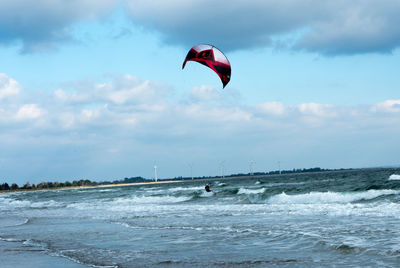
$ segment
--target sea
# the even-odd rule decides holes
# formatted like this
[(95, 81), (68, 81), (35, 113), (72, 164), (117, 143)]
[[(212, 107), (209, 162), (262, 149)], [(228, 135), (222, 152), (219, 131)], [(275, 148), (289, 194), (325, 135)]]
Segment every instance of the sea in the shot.
[[(103, 188), (71, 189), (23, 192), (0, 194), (0, 267), (217, 267), (400, 267), (400, 169), (385, 168), (306, 173), (193, 180), (172, 183), (139, 185)], [(203, 187), (208, 183), (212, 191), (207, 193)]]

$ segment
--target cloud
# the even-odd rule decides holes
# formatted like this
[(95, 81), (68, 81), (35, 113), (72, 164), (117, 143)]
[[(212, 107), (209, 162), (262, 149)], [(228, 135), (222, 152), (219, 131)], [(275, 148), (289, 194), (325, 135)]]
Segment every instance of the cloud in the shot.
[(121, 79), (117, 80), (118, 84), (114, 82), (96, 85), (96, 93), (98, 97), (104, 96), (104, 99), (112, 102), (119, 105), (127, 103), (139, 103), (156, 102), (165, 96), (166, 93), (167, 92), (160, 88), (164, 87), (159, 83), (148, 80), (142, 82), (139, 78), (128, 75), (126, 75)]
[(178, 1), (149, 1), (137, 0), (127, 2), (129, 14), (134, 22), (162, 33), (165, 42), (175, 44), (182, 44), (189, 47), (197, 43), (211, 42), (225, 51), (271, 46), (279, 48), (284, 47), (296, 50), (303, 50), (326, 54), (352, 54), (373, 52), (384, 53), (390, 52), (399, 46), (400, 42), (399, 16), (397, 15), (400, 10), (400, 3), (396, 0), (336, 1), (301, 0), (283, 1), (268, 0), (264, 1), (247, 1), (233, 0), (228, 3), (222, 1), (198, 0), (182, 3)]
[(84, 103), (90, 101), (90, 95), (85, 93), (81, 94), (74, 92), (68, 92), (60, 88), (61, 89), (58, 89), (53, 93), (56, 100), (58, 100), (62, 102), (77, 103)]
[(75, 23), (87, 20), (99, 19), (104, 14), (108, 14), (113, 7), (118, 2), (115, 0), (74, 0), (69, 1), (57, 0), (2, 0), (0, 3), (0, 44), (12, 44), (18, 42), (22, 42), (22, 52), (38, 52), (52, 49), (57, 46), (60, 42), (64, 42), (72, 39), (71, 32), (71, 26)]
[(377, 113), (377, 112), (396, 113), (400, 113), (400, 100), (386, 100), (386, 101), (379, 103), (376, 104), (372, 106), (371, 111)]
[(152, 103), (157, 103), (168, 95), (167, 86), (163, 83), (147, 80), (142, 80), (136, 76), (126, 75), (121, 76), (110, 76), (111, 81), (102, 83), (94, 83), (86, 81), (80, 81), (73, 83), (67, 87), (73, 87), (72, 90), (67, 90), (60, 88), (54, 91), (53, 95), (56, 100), (68, 104), (111, 103), (117, 105)]
[(336, 4), (331, 5), (332, 11), (327, 18), (315, 21), (311, 24), (307, 33), (303, 35), (295, 46), (298, 48), (325, 54), (353, 54), (374, 52), (385, 53), (389, 53), (399, 46), (400, 42), (400, 29), (394, 25), (400, 24), (400, 19), (397, 15), (400, 9), (400, 2), (393, 0), (388, 0), (380, 1), (369, 0), (365, 1), (352, 1), (351, 3), (344, 1), (335, 1)]
[(19, 108), (16, 114), (16, 119), (18, 120), (37, 119), (44, 115), (46, 113), (44, 109), (40, 108), (37, 104), (25, 104)]
[(298, 106), (299, 111), (303, 114), (307, 115), (319, 117), (335, 117), (336, 115), (335, 108), (334, 106), (329, 104), (309, 103), (303, 103)]
[(11, 78), (5, 74), (4, 73), (0, 73), (0, 100), (13, 96), (14, 96), (19, 94), (21, 90), (21, 87), (19, 83), (15, 80)]
[[(197, 43), (211, 43), (225, 51), (270, 47), (314, 52), (327, 55), (344, 55), (364, 53), (390, 53), (400, 45), (399, 15), (400, 3), (396, 0), (367, 0), (345, 1), (291, 0), (287, 1), (265, 0), (267, 1), (253, 0), (249, 1), (233, 0), (229, 2), (206, 0), (179, 1), (175, 0), (163, 1), (125, 0), (84, 0), (80, 1), (46, 0), (3, 0), (0, 4), (0, 44), (22, 44), (22, 52), (38, 52), (52, 49), (63, 43), (74, 39), (71, 29), (78, 23), (89, 20), (97, 21), (112, 13), (118, 6), (123, 6), (127, 14), (136, 25), (160, 33), (163, 41), (169, 44), (190, 47)], [(124, 25), (120, 35), (131, 34), (130, 30)]]
[[(293, 167), (308, 167), (314, 165), (313, 159), (318, 159), (317, 165), (325, 167), (353, 167), (384, 162), (389, 164), (400, 148), (397, 141), (400, 131), (399, 100), (390, 100), (362, 107), (312, 103), (289, 105), (279, 102), (271, 102), (248, 105), (211, 101), (188, 100), (186, 95), (180, 100), (169, 98), (167, 85), (154, 81), (144, 80), (132, 75), (114, 75), (106, 82), (87, 81), (71, 83), (69, 89), (56, 89), (52, 92), (32, 91), (29, 100), (38, 99), (36, 103), (26, 102), (22, 99), (10, 98), (0, 106), (0, 126), (3, 130), (0, 134), (0, 158), (5, 159), (3, 169), (7, 177), (35, 180), (39, 181), (50, 176), (72, 178), (84, 176), (91, 179), (101, 180), (126, 176), (150, 176), (151, 166), (157, 158), (163, 176), (179, 176), (183, 165), (189, 161), (196, 161), (199, 166), (199, 175), (216, 175), (215, 171), (209, 171), (210, 161), (226, 159), (231, 167), (229, 172), (242, 172), (247, 169), (240, 164), (245, 160), (254, 159), (258, 162), (276, 163), (277, 159), (282, 159)], [(211, 93), (206, 88), (193, 90), (200, 94)], [(21, 163), (29, 163), (28, 168), (22, 168)], [(35, 98), (35, 94), (39, 94), (41, 98)], [(7, 81), (13, 78), (7, 76)]]
[(190, 90), (190, 94), (193, 99), (193, 100), (206, 101), (219, 100), (221, 97), (220, 93), (217, 90), (214, 86), (204, 85), (198, 87), (194, 87)]
[(267, 102), (259, 104), (255, 107), (259, 110), (264, 113), (275, 115), (279, 116), (285, 114), (285, 113), (287, 109), (283, 103), (277, 102)]

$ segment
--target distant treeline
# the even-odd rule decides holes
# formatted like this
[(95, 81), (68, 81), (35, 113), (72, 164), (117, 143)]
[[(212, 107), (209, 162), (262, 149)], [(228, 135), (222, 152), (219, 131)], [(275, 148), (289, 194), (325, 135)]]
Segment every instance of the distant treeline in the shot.
[[(305, 168), (301, 169), (283, 170), (280, 171), (278, 170), (267, 172), (254, 172), (252, 175), (274, 175), (281, 174), (300, 173), (315, 172), (328, 171), (332, 171), (332, 169), (323, 169), (319, 167), (314, 167), (316, 168)], [(238, 176), (242, 176), (251, 175), (250, 173), (246, 174), (239, 174), (229, 175), (233, 177)]]
[(90, 180), (75, 180), (71, 182), (68, 181), (64, 182), (42, 182), (38, 184), (31, 184), (28, 182), (24, 184), (24, 185), (20, 187), (16, 184), (15, 183), (10, 186), (6, 183), (0, 185), (0, 190), (19, 190), (17, 189), (25, 190), (46, 189), (59, 188), (68, 187), (89, 186), (94, 186), (99, 184), (100, 183), (90, 181)]
[[(123, 180), (119, 180), (99, 182), (91, 181), (87, 179), (85, 180), (75, 180), (71, 182), (68, 181), (64, 182), (42, 182), (38, 184), (31, 184), (28, 182), (20, 187), (14, 183), (10, 186), (7, 182), (0, 185), (0, 191), (17, 190), (30, 190), (49, 189), (69, 187), (89, 186), (93, 186), (113, 184), (133, 183), (142, 182), (148, 182), (149, 180), (142, 177), (132, 177), (130, 178), (124, 178)], [(275, 175), (281, 174), (300, 173), (311, 172), (332, 171), (332, 169), (323, 169), (319, 167), (309, 168), (286, 170), (279, 170), (267, 172), (242, 173), (227, 175), (223, 176), (227, 178), (233, 177), (250, 176)], [(172, 179), (159, 179), (159, 181), (166, 180), (189, 180), (193, 177), (176, 177)], [(195, 177), (192, 179), (202, 179), (215, 178), (215, 176), (205, 176), (201, 177)]]
[[(225, 178), (241, 177), (246, 176), (253, 176), (272, 175), (286, 174), (297, 173), (318, 172), (328, 171), (339, 170), (345, 170), (343, 169), (323, 169), (319, 167), (314, 168), (293, 169), (289, 170), (278, 170), (266, 172), (243, 173), (224, 175)], [(193, 178), (189, 177), (175, 177), (175, 178), (171, 180), (189, 180)], [(214, 178), (217, 176), (205, 176), (201, 177), (195, 177), (192, 179), (207, 179)], [(220, 177), (222, 176), (218, 176), (216, 177)]]
[(149, 181), (141, 177), (132, 177), (130, 178), (126, 178), (123, 180), (108, 181), (100, 182), (91, 181), (87, 179), (85, 180), (75, 180), (71, 182), (68, 181), (64, 182), (42, 182), (38, 184), (31, 184), (28, 182), (21, 187), (14, 183), (10, 186), (7, 182), (0, 185), (0, 191), (17, 190), (31, 190), (50, 189), (59, 188), (72, 187), (89, 186), (93, 186), (113, 184), (127, 183), (142, 182)]

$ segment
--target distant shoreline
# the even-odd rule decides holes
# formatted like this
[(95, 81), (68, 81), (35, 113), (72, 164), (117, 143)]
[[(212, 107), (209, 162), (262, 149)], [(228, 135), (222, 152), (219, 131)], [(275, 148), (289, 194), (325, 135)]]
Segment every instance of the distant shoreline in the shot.
[(296, 172), (276, 174), (267, 174), (243, 175), (231, 176), (233, 175), (210, 177), (198, 177), (194, 179), (183, 178), (181, 179), (171, 179), (155, 181), (124, 183), (107, 184), (91, 185), (75, 186), (71, 186), (52, 188), (28, 189), (4, 190), (0, 190), (0, 194), (14, 193), (18, 192), (45, 191), (75, 189), (105, 188), (118, 187), (130, 186), (143, 185), (149, 185), (170, 183), (174, 183), (191, 182), (196, 181), (203, 182), (219, 180), (238, 179), (246, 179), (253, 178), (253, 179), (265, 177), (280, 177), (293, 176), (315, 174), (327, 173), (348, 172), (355, 172), (363, 170), (400, 170), (400, 168), (392, 167), (381, 167), (376, 168), (368, 168), (346, 169), (325, 170), (309, 172)]
[(61, 190), (76, 189), (80, 189), (101, 188), (105, 188), (118, 187), (125, 186), (144, 185), (155, 184), (172, 183), (181, 182), (186, 180), (163, 180), (161, 181), (137, 182), (129, 183), (108, 184), (96, 185), (74, 186), (62, 187), (52, 188), (30, 189), (5, 190), (1, 190), (0, 193), (1, 194), (11, 193), (22, 192), (45, 191)]

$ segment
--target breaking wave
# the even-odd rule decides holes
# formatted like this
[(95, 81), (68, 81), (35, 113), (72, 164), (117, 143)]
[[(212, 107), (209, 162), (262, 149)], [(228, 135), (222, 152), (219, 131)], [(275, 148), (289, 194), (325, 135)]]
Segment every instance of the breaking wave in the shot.
[(243, 188), (244, 187), (240, 188), (237, 194), (260, 194), (265, 192), (267, 190), (264, 188), (253, 189)]
[(57, 202), (53, 200), (38, 202), (34, 202), (27, 200), (19, 200), (11, 198), (0, 198), (0, 211), (3, 207), (5, 208), (9, 207), (16, 208), (35, 208), (39, 209), (44, 208), (53, 208), (65, 206), (61, 203)]
[(394, 174), (392, 174), (389, 178), (388, 180), (400, 180), (400, 175)]
[(400, 191), (396, 190), (370, 190), (363, 192), (347, 192), (349, 193), (341, 192), (312, 192), (304, 194), (292, 195), (288, 195), (284, 192), (280, 194), (270, 197), (267, 201), (272, 204), (321, 204), (342, 203), (340, 204), (348, 203), (365, 200), (371, 200), (381, 196), (394, 195), (399, 195)]
[(168, 190), (172, 192), (183, 191), (193, 191), (204, 190), (204, 187), (202, 186), (197, 186), (193, 187), (179, 187), (169, 188)]

